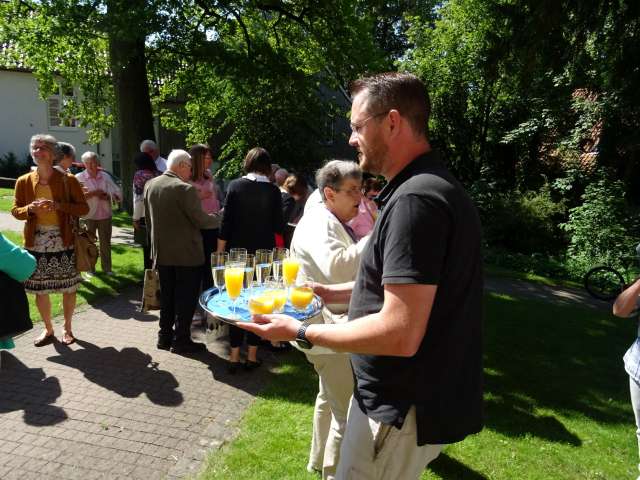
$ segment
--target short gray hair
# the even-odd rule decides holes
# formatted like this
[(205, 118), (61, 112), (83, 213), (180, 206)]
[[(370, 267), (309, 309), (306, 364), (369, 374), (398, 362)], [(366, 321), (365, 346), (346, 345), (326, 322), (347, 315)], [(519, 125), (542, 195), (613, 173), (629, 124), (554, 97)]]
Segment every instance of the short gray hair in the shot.
[(337, 191), (345, 180), (350, 178), (362, 181), (362, 171), (358, 164), (352, 161), (346, 160), (330, 160), (316, 172), (316, 182), (320, 194), (323, 201), (325, 201), (324, 188), (327, 187)]
[(82, 154), (81, 159), (84, 164), (86, 164), (88, 160), (92, 159), (96, 160), (96, 162), (100, 163), (99, 158), (97, 153), (92, 151), (87, 151)]
[(140, 150), (141, 152), (145, 152), (147, 148), (150, 148), (154, 150), (158, 150), (157, 143), (156, 145), (155, 141), (148, 139), (146, 139), (141, 142), (140, 146)]
[(40, 141), (45, 143), (49, 145), (54, 153), (56, 152), (58, 142), (56, 138), (51, 135), (47, 134), (36, 134), (31, 137), (30, 141), (29, 150), (33, 147), (36, 141)]
[(287, 170), (283, 168), (279, 168), (275, 171), (274, 176), (274, 178), (276, 183), (279, 187), (283, 185), (289, 174)]
[(169, 155), (167, 161), (167, 168), (173, 168), (178, 166), (183, 163), (187, 163), (191, 164), (191, 157), (187, 151), (179, 149), (173, 149)]

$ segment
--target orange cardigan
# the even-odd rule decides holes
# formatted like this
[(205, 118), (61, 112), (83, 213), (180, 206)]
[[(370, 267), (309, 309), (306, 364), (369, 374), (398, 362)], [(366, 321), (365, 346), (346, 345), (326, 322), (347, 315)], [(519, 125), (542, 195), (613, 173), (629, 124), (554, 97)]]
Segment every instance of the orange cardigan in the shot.
[[(58, 218), (64, 247), (70, 247), (75, 243), (71, 224), (71, 217), (79, 217), (89, 212), (89, 207), (86, 201), (80, 184), (72, 174), (63, 174), (55, 168), (50, 178), (49, 183), (54, 201), (58, 203)], [(36, 215), (28, 213), (28, 205), (35, 200), (35, 189), (39, 179), (39, 171), (35, 170), (18, 178), (15, 187), (14, 203), (11, 213), (17, 220), (26, 220), (24, 231), (25, 248), (33, 247), (37, 220)], [(69, 202), (66, 201), (65, 194), (64, 175), (67, 179)]]

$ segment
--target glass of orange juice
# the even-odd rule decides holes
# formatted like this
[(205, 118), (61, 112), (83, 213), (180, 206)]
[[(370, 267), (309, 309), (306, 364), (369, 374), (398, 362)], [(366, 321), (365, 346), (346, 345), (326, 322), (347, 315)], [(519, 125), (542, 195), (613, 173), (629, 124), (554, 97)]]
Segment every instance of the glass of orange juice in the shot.
[(265, 285), (265, 294), (274, 297), (274, 313), (280, 313), (284, 311), (284, 306), (286, 302), (287, 298), (287, 293), (283, 285), (281, 280), (278, 280), (271, 276), (266, 278)]
[(309, 286), (303, 285), (298, 285), (291, 288), (289, 298), (291, 303), (297, 312), (304, 312), (313, 299), (313, 288)]
[(289, 256), (282, 260), (282, 274), (284, 285), (288, 287), (294, 285), (297, 277), (300, 264), (298, 259), (292, 253)]
[(224, 274), (225, 284), (228, 296), (233, 300), (233, 313), (235, 316), (236, 310), (236, 306), (237, 300), (242, 291), (243, 285), (245, 264), (244, 262), (232, 261), (228, 261), (225, 265), (225, 269)]
[(269, 295), (265, 292), (261, 292), (258, 294), (256, 294), (250, 297), (248, 301), (248, 307), (251, 314), (269, 314), (273, 313), (274, 309), (275, 300), (273, 296)]

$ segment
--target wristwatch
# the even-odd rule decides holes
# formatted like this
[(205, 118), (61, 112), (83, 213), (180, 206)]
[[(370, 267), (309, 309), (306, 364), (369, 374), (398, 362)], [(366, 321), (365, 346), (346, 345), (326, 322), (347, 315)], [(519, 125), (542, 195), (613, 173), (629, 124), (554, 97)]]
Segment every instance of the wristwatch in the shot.
[(309, 324), (305, 321), (301, 323), (301, 324), (297, 332), (296, 337), (296, 342), (299, 347), (303, 349), (308, 349), (312, 348), (313, 344), (306, 338), (306, 331)]

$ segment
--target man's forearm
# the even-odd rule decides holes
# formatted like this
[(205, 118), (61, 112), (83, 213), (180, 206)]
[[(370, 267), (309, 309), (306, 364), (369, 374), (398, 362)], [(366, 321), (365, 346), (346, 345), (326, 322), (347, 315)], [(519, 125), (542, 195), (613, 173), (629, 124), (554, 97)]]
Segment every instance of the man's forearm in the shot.
[(325, 303), (340, 303), (344, 304), (349, 303), (354, 285), (354, 281), (339, 284), (327, 285), (319, 285), (313, 288), (315, 292), (322, 297)]

